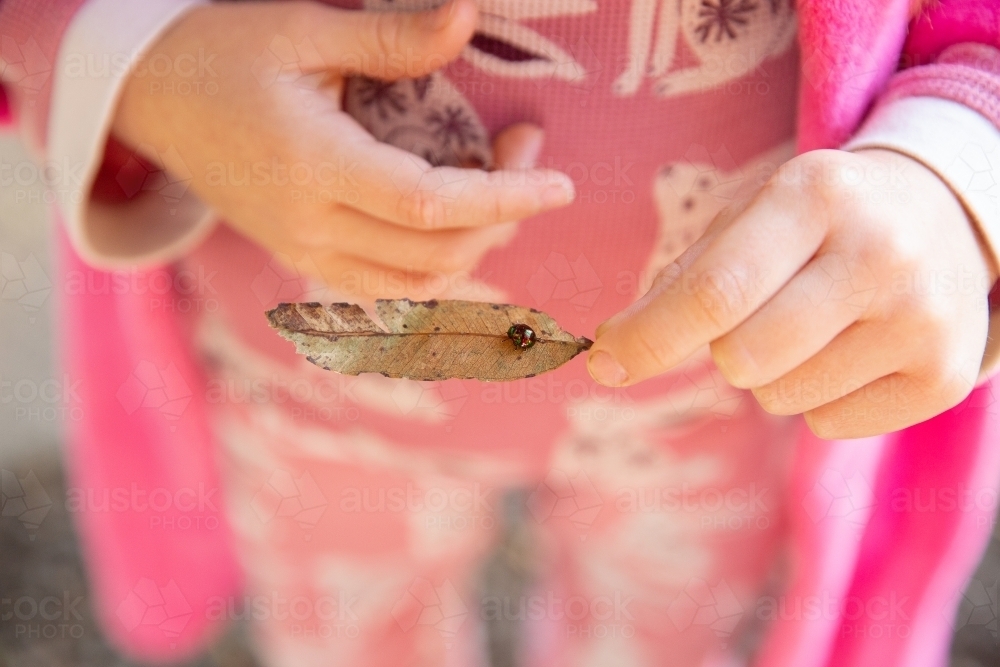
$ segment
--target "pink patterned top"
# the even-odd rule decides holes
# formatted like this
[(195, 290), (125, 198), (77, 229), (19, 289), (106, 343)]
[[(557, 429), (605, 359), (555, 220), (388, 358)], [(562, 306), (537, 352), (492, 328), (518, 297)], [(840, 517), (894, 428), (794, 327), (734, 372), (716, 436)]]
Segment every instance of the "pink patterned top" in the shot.
[[(794, 48), (783, 43), (783, 4), (706, 0), (704, 14), (683, 3), (674, 29), (630, 28), (623, 6), (539, 2), (550, 14), (510, 17), (497, 10), (466, 58), (448, 69), (448, 77), (494, 131), (515, 120), (535, 120), (548, 130), (545, 160), (571, 171), (582, 193), (570, 212), (528, 222), (512, 245), (488, 257), (476, 277), (512, 301), (540, 305), (579, 335), (632, 299), (655, 261), (676, 252), (703, 223), (695, 212), (732, 196), (735, 180), (746, 184), (796, 127), (799, 148), (837, 147), (853, 135), (873, 103), (887, 94), (942, 96), (962, 103), (997, 126), (996, 8), (974, 0), (949, 0), (931, 5), (908, 28), (910, 2), (850, 0), (799, 3), (800, 75), (796, 84)], [(806, 598), (822, 591), (865, 598), (896, 591), (914, 601), (910, 634), (873, 640), (873, 618), (779, 619), (768, 633), (762, 665), (940, 664), (959, 591), (986, 537), (978, 523), (987, 513), (906, 515), (891, 512), (892, 490), (962, 485), (996, 489), (995, 405), (987, 385), (957, 409), (896, 436), (865, 443), (803, 442), (794, 459), (787, 511), (796, 566), (788, 593)], [(428, 392), (359, 382), (315, 391), (317, 380), (287, 402), (279, 423), (306, 422), (328, 435), (357, 427), (388, 440), (508, 459), (509, 481), (536, 475), (568, 435), (571, 452), (590, 456), (593, 428), (601, 440), (632, 440), (642, 404), (654, 418), (640, 432), (673, 436), (676, 416), (705, 415), (695, 427), (714, 434), (735, 425), (749, 402), (740, 395), (720, 394), (708, 366), (683, 371), (631, 392), (628, 397), (594, 394), (579, 364), (537, 381), (502, 388), (445, 382)], [(84, 487), (215, 485), (218, 477), (202, 408), (260, 414), (217, 382), (204, 391), (186, 343), (181, 293), (156, 306), (144, 296), (66, 293), (60, 304), (70, 332), (63, 341), (67, 372), (84, 380), (87, 418), (69, 434), (73, 476)], [(128, 513), (79, 516), (101, 614), (114, 639), (137, 654), (162, 658), (188, 652), (205, 640), (214, 624), (204, 614), (207, 598), (233, 593), (238, 584), (228, 531), (190, 531), (182, 542)], [(286, 377), (313, 377), (253, 314), (274, 301), (313, 294), (259, 250), (222, 228), (186, 263), (220, 269), (212, 280), (218, 294), (215, 325), (204, 307), (200, 348), (220, 362), (212, 379), (264, 378), (268, 390)], [(81, 0), (3, 0), (0, 11), (5, 102), (39, 147), (60, 109), (49, 111), (59, 47)], [(143, 577), (181, 590), (194, 613), (180, 636), (122, 630), (117, 611)], [(197, 392), (181, 420), (168, 420), (155, 407), (130, 409), (109, 397), (162, 354), (184, 386)], [(821, 503), (848, 491), (858, 475), (869, 482), (875, 503), (846, 518)], [(769, 466), (748, 448), (728, 462), (748, 479)], [(754, 32), (752, 65), (726, 49), (744, 47), (739, 31)], [(67, 269), (91, 271), (64, 245), (61, 261)], [(654, 16), (657, 3), (635, 2), (630, 9)], [(234, 340), (248, 356), (217, 349)], [(894, 76), (901, 51), (912, 68)], [(671, 441), (699, 448), (699, 440), (688, 435)], [(760, 565), (748, 568), (746, 582), (759, 580)], [(755, 438), (766, 429), (740, 429)], [(796, 85), (798, 118), (792, 111)], [(891, 567), (905, 557), (908, 568)]]

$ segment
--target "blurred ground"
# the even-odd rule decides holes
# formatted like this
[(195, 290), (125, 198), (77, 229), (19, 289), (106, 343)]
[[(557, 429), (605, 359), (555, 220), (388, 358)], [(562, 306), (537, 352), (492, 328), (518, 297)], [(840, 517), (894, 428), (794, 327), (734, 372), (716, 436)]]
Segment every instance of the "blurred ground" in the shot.
[[(90, 599), (80, 563), (76, 538), (68, 512), (58, 502), (54, 502), (37, 532), (28, 530), (20, 521), (5, 518), (0, 528), (0, 590), (4, 604), (0, 622), (0, 667), (131, 667), (138, 664), (121, 657), (106, 644), (97, 626), (89, 605)], [(201, 659), (190, 663), (188, 667), (256, 667), (241, 627), (237, 626)], [(36, 460), (23, 469), (34, 472), (41, 487), (58, 498), (63, 486), (60, 467), (56, 461)], [(46, 598), (55, 598), (47, 607), (49, 617), (56, 616), (55, 620), (46, 620), (37, 606)]]
[[(3, 510), (0, 517), (0, 667), (123, 667), (134, 664), (117, 655), (103, 640), (90, 611), (74, 530), (65, 507), (59, 449), (61, 422), (73, 418), (72, 393), (53, 366), (51, 349), (53, 295), (47, 245), (46, 208), (37, 169), (14, 139), (0, 136), (0, 260), (0, 385), (4, 398), (0, 399), (0, 467), (3, 477)], [(1000, 664), (1000, 601), (1000, 531), (996, 533), (981, 567), (964, 595), (956, 627), (952, 667), (995, 667)], [(243, 629), (238, 626), (193, 667), (254, 667)], [(45, 621), (30, 605), (51, 595), (70, 609), (55, 621)], [(495, 665), (510, 664), (503, 645), (509, 641), (490, 637)], [(33, 493), (33, 515), (17, 503)], [(20, 608), (13, 606), (21, 599), (29, 600)]]

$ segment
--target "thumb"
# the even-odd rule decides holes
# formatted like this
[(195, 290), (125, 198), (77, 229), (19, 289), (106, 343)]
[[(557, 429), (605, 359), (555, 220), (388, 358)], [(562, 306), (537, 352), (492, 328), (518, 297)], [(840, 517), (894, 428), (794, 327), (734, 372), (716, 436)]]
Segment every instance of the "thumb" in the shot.
[(522, 170), (531, 169), (537, 160), (542, 148), (544, 137), (544, 131), (536, 125), (529, 123), (519, 123), (506, 128), (497, 135), (493, 142), (494, 160), (498, 169), (515, 170)]
[(373, 11), (352, 11), (317, 5), (306, 29), (314, 44), (323, 69), (331, 69), (347, 75), (360, 75), (382, 79), (417, 78), (439, 69), (458, 56), (473, 34), (478, 20), (478, 11), (474, 0), (451, 0), (436, 9), (421, 12)]

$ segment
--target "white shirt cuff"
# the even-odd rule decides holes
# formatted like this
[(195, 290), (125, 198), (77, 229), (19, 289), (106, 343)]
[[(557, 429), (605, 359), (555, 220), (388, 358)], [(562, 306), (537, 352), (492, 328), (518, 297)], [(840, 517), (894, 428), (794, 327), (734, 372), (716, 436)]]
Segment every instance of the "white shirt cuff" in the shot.
[(1000, 129), (979, 113), (958, 102), (934, 97), (906, 97), (878, 106), (859, 131), (842, 149), (851, 151), (868, 148), (882, 148), (896, 151), (919, 161), (937, 174), (957, 196), (978, 228), (995, 261), (1000, 266)]
[[(56, 65), (48, 132), (48, 163), (61, 166), (69, 177), (59, 184), (58, 197), (70, 236), (78, 253), (88, 263), (105, 269), (161, 264), (178, 258), (207, 236), (215, 219), (212, 213), (189, 189), (191, 174), (169, 173), (163, 178), (148, 178), (138, 186), (148, 192), (128, 192), (129, 200), (112, 204), (92, 201), (91, 190), (99, 169), (121, 91), (142, 54), (182, 14), (204, 0), (90, 0), (81, 7), (64, 33)], [(174, 147), (151, 147), (165, 155)]]
[[(970, 217), (977, 226), (995, 264), (1000, 267), (1000, 130), (982, 115), (960, 103), (942, 98), (917, 96), (901, 98), (877, 107), (856, 135), (842, 149), (849, 150), (880, 148), (897, 151), (919, 161), (937, 174), (959, 198)], [(990, 337), (985, 351), (980, 379), (1000, 370), (1000, 310), (990, 315)]]

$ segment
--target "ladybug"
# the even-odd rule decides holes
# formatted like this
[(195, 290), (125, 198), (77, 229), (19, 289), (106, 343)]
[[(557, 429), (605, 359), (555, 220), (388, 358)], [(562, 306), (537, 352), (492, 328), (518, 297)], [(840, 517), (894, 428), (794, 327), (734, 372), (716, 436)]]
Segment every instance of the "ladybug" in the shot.
[(508, 330), (507, 335), (514, 344), (517, 349), (524, 350), (533, 346), (536, 341), (536, 334), (531, 328), (524, 324), (513, 324)]

